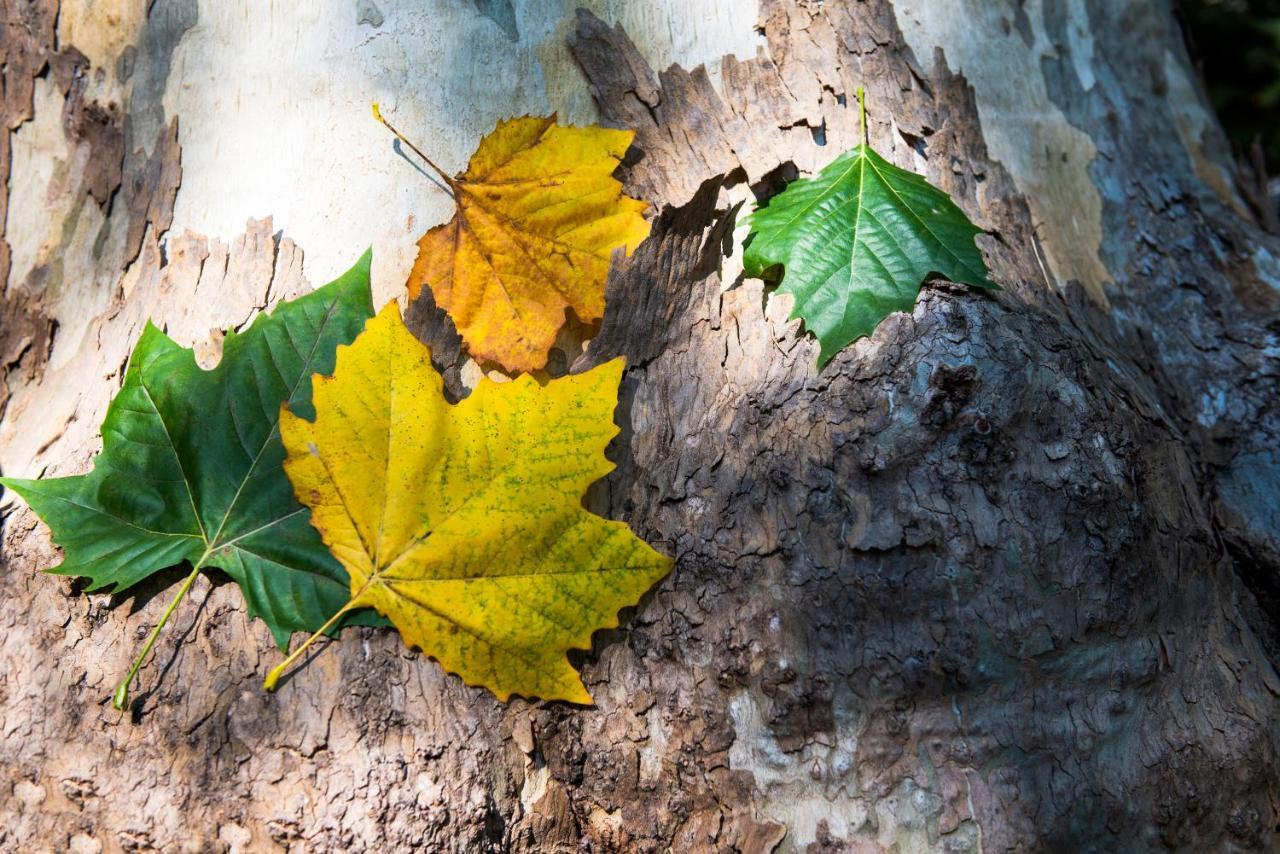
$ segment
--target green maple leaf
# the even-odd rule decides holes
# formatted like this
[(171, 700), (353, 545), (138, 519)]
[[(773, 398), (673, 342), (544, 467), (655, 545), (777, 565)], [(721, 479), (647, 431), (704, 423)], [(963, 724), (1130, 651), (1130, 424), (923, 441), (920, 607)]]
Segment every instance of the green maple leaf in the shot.
[(945, 193), (927, 183), (924, 178), (894, 166), (864, 143), (841, 155), (811, 179), (798, 179), (749, 217), (750, 241), (743, 256), (746, 274), (762, 279), (771, 268), (781, 266), (785, 271), (778, 291), (795, 295), (792, 318), (800, 317), (820, 341), (820, 366), (857, 338), (870, 335), (882, 319), (894, 311), (911, 311), (925, 278), (935, 275), (976, 287), (994, 288), (973, 237), (981, 233)]
[(126, 705), (128, 684), (165, 621), (202, 568), (217, 567), (239, 583), (250, 615), (263, 618), (280, 647), (287, 647), (292, 631), (313, 631), (346, 605), (350, 594), (347, 573), (326, 549), (281, 467), (285, 456), (279, 430), (281, 405), (287, 403), (294, 412), (311, 413), (311, 375), (332, 372), (337, 345), (352, 342), (372, 314), (368, 252), (348, 273), (326, 286), (259, 316), (246, 332), (226, 336), (221, 363), (208, 372), (197, 365), (194, 354), (148, 323), (130, 358), (122, 388), (109, 405), (101, 430), (104, 445), (88, 475), (36, 480), (0, 478), (0, 483), (20, 494), (52, 530), (54, 541), (64, 550), (64, 562), (49, 572), (90, 578), (89, 590), (124, 590), (160, 571), (188, 560), (194, 568), (144, 648), (117, 696), (117, 707)]

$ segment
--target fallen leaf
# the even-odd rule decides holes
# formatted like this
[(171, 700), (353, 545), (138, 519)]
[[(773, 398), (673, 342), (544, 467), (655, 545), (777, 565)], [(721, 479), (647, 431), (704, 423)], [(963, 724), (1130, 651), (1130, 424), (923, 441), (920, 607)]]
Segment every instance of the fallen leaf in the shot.
[(934, 274), (974, 287), (994, 288), (973, 238), (980, 232), (944, 192), (928, 184), (924, 178), (890, 164), (865, 143), (841, 155), (813, 178), (797, 180), (749, 217), (750, 241), (744, 253), (744, 268), (748, 276), (763, 278), (778, 265), (785, 269), (778, 292), (795, 295), (792, 319), (799, 317), (820, 342), (820, 366), (854, 340), (871, 334), (882, 319), (894, 311), (911, 311), (924, 280)]
[[(353, 345), (339, 349), (334, 376), (314, 379), (315, 420), (285, 412), (280, 426), (288, 457), (284, 466), (299, 499), (312, 510), (312, 522), (352, 579), (350, 607), (373, 607), (390, 619), (409, 645), (419, 647), (469, 684), (483, 685), (504, 701), (513, 693), (583, 703), (592, 700), (566, 656), (568, 649), (588, 649), (593, 631), (618, 625), (617, 614), (669, 571), (671, 563), (618, 522), (595, 516), (581, 506), (586, 487), (613, 469), (603, 450), (619, 430), (612, 420), (623, 366), (621, 358), (586, 372), (540, 384), (527, 375), (503, 384), (483, 379), (468, 398), (449, 405), (428, 351), (405, 327), (393, 302), (372, 321)], [(268, 676), (267, 687), (307, 648), (305, 643)]]
[(157, 572), (189, 560), (195, 568), (218, 567), (240, 584), (250, 615), (262, 618), (283, 648), (293, 631), (315, 631), (346, 603), (347, 576), (309, 524), (307, 510), (297, 502), (281, 466), (285, 454), (277, 431), (281, 403), (309, 412), (312, 373), (331, 369), (337, 344), (353, 340), (372, 313), (369, 279), (369, 254), (339, 280), (262, 315), (243, 334), (227, 333), (220, 363), (209, 372), (198, 367), (194, 354), (148, 323), (129, 360), (123, 385), (110, 404), (102, 426), (103, 447), (88, 475), (36, 480), (0, 478), (0, 483), (16, 491), (51, 528), (55, 542), (64, 550), (64, 562), (49, 572), (89, 578), (88, 590), (125, 590)]
[(452, 221), (429, 231), (419, 242), (419, 253), (409, 280), (409, 297), (416, 297), (424, 283), (431, 288), (436, 303), (450, 314), (469, 351), (477, 360), (495, 362), (511, 372), (542, 369), (569, 308), (582, 321), (592, 323), (603, 317), (605, 284), (613, 251), (623, 247), (628, 255), (650, 232), (643, 215), (647, 203), (624, 196), (620, 182), (611, 177), (635, 133), (596, 127), (560, 127), (554, 117), (525, 117), (503, 121), (480, 144), (464, 174), (454, 177), (441, 174), (458, 204)]

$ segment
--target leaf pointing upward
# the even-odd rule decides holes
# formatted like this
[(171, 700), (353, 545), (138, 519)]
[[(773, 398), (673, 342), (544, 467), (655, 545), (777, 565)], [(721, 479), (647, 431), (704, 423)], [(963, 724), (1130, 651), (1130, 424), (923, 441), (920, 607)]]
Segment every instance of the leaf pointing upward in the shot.
[(840, 156), (811, 179), (799, 179), (748, 218), (753, 235), (743, 257), (746, 274), (762, 278), (770, 268), (779, 265), (786, 269), (778, 291), (796, 296), (792, 317), (800, 317), (820, 341), (820, 366), (854, 340), (871, 334), (882, 319), (894, 311), (911, 311), (923, 281), (933, 273), (975, 287), (994, 288), (973, 238), (980, 233), (945, 193), (928, 184), (923, 177), (896, 167), (864, 143)]
[(282, 648), (293, 631), (314, 631), (346, 602), (347, 577), (309, 524), (306, 509), (296, 501), (281, 466), (285, 453), (278, 434), (280, 404), (288, 401), (297, 411), (310, 411), (312, 372), (331, 369), (337, 344), (352, 341), (372, 312), (369, 285), (370, 257), (367, 253), (352, 270), (333, 283), (258, 317), (244, 334), (228, 333), (220, 363), (210, 372), (199, 368), (192, 353), (149, 323), (131, 355), (123, 386), (109, 406), (101, 429), (104, 445), (89, 474), (45, 480), (0, 479), (0, 483), (18, 492), (50, 527), (66, 558), (52, 573), (90, 578), (89, 591), (112, 586), (118, 592), (181, 562), (222, 569), (239, 584), (251, 615), (263, 618)]
[[(672, 563), (630, 532), (625, 524), (594, 516), (580, 505), (586, 488), (613, 468), (603, 451), (618, 430), (612, 419), (622, 368), (622, 359), (541, 386), (528, 375), (503, 385), (485, 379), (457, 406), (446, 402), (441, 378), (431, 366), (428, 350), (407, 331), (393, 302), (376, 317), (352, 346), (340, 348), (334, 377), (316, 377), (314, 422), (286, 413), (282, 420), (287, 472), (301, 501), (311, 507), (313, 523), (351, 576), (351, 607), (373, 606), (395, 624), (408, 644), (420, 647), (470, 684), (485, 685), (504, 701), (513, 693), (585, 703), (591, 699), (566, 657), (566, 650), (588, 648), (593, 631), (617, 625), (617, 613), (668, 572)], [(268, 676), (267, 687), (307, 648), (304, 644)]]

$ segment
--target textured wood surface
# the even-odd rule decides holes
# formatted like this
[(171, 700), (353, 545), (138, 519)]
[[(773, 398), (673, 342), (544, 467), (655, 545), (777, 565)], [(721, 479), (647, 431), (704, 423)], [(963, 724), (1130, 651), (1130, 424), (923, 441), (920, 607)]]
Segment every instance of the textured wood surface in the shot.
[[(678, 15), (633, 33), (586, 11), (556, 24), (582, 74), (547, 59), (548, 93), (576, 85), (595, 97), (602, 120), (639, 130), (623, 178), (657, 208), (652, 238), (612, 272), (604, 325), (582, 353), (567, 341), (556, 365), (579, 369), (619, 354), (628, 356), (614, 474), (593, 489), (588, 502), (678, 558), (675, 572), (578, 660), (597, 707), (494, 702), (379, 630), (349, 630), (271, 696), (258, 687), (277, 655), (263, 626), (247, 622), (235, 586), (202, 578), (155, 654), (130, 714), (113, 713), (106, 699), (180, 573), (124, 597), (93, 596), (35, 571), (57, 560), (44, 529), (27, 510), (6, 502), (0, 592), (0, 850), (146, 850), (766, 851), (1269, 850), (1280, 844), (1280, 691), (1276, 585), (1280, 548), (1276, 317), (1279, 247), (1214, 180), (1216, 128), (1165, 112), (1150, 69), (1188, 73), (1166, 10), (1144, 3), (1041, 3), (1029, 23), (1008, 3), (1010, 67), (1048, 69), (1034, 109), (1083, 132), (1100, 155), (1087, 164), (993, 159), (1019, 141), (988, 125), (1010, 82), (985, 71), (975, 92), (942, 55), (916, 56), (932, 38), (972, 66), (983, 31), (929, 17), (963, 12), (964, 3), (763, 0), (759, 53), (728, 56), (712, 70), (667, 66), (649, 39)], [(186, 232), (181, 221), (224, 168), (183, 160), (153, 76), (195, 22), (159, 0), (138, 31), (132, 100), (109, 109), (108, 82), (75, 96), (122, 122), (123, 149), (100, 130), (81, 140), (61, 124), (75, 89), (50, 77), (4, 84), (38, 106), (16, 137), (23, 163), (59, 162), (42, 256), (26, 219), (6, 230), (24, 267), (0, 302), (0, 365), (11, 397), (0, 421), (0, 462), (6, 474), (73, 473), (87, 466), (102, 410), (148, 315), (215, 360), (217, 328), (242, 324), (264, 306), (307, 287), (302, 251), (264, 219), (233, 239)], [(897, 164), (923, 172), (990, 233), (979, 241), (1002, 291), (992, 297), (941, 283), (818, 373), (815, 343), (786, 318), (790, 306), (739, 275), (741, 206), (820, 166), (857, 138), (856, 85), (869, 89), (872, 144)], [(476, 375), (447, 321), (424, 296), (406, 314), (460, 396)], [(1096, 246), (1035, 212), (1075, 193), (1099, 223)], [(526, 38), (531, 5), (480, 4), (495, 38)], [(97, 166), (122, 150), (121, 188), (104, 209)], [(367, 3), (348, 10), (367, 29), (404, 21)], [(1066, 22), (1089, 24), (1089, 49), (1061, 34)], [(131, 262), (133, 210), (150, 222)], [(44, 173), (13, 177), (20, 200)], [(88, 58), (116, 42), (82, 38)], [(1048, 139), (1079, 142), (1061, 125)]]

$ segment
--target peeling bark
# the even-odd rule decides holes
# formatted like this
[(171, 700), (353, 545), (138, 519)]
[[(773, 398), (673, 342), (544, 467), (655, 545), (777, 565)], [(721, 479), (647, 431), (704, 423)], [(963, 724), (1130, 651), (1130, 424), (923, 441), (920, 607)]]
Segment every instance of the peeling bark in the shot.
[[(6, 224), (8, 215), (8, 186), (12, 158), (10, 133), (31, 116), (34, 78), (44, 69), (52, 50), (57, 1), (4, 5), (0, 47), (0, 115), (3, 119), (0, 136), (0, 225)], [(37, 375), (48, 355), (53, 326), (41, 315), (38, 296), (22, 293), (10, 293), (7, 284), (11, 265), (10, 246), (4, 235), (0, 235), (0, 417), (4, 414), (9, 397), (9, 375), (14, 372), (16, 381), (28, 381)]]
[[(36, 0), (38, 2), (6, 3), (3, 9), (3, 41), (0, 45), (0, 105), (2, 109), (4, 133), (0, 133), (0, 177), (7, 184), (11, 165), (10, 132), (31, 117), (34, 80), (43, 70), (52, 51), (58, 0)], [(7, 281), (10, 262), (8, 241), (0, 240), (0, 281)], [(0, 192), (0, 224), (7, 221), (8, 196), (7, 192)]]
[(164, 234), (172, 224), (175, 197), (181, 181), (181, 151), (178, 141), (177, 119), (175, 117), (159, 134), (143, 168), (133, 177), (128, 199), (129, 217), (123, 261), (126, 266), (136, 259), (141, 248), (147, 228), (151, 227), (157, 235)]
[[(1063, 269), (1091, 270), (1025, 195), (1027, 186), (1080, 187), (1077, 171), (1008, 169), (989, 154), (984, 110), (1000, 93), (971, 87), (940, 52), (920, 63), (898, 25), (917, 2), (763, 0), (759, 18), (766, 48), (753, 58), (725, 57), (719, 75), (674, 66), (656, 74), (626, 31), (581, 12), (569, 40), (605, 121), (639, 130), (621, 177), (658, 209), (651, 238), (612, 271), (603, 326), (571, 369), (627, 356), (615, 472), (591, 490), (588, 503), (677, 557), (675, 572), (576, 661), (598, 705), (585, 709), (517, 700), (507, 706), (451, 677), (384, 630), (351, 629), (271, 696), (257, 686), (276, 655), (263, 625), (247, 622), (235, 586), (202, 577), (146, 671), (146, 690), (122, 720), (106, 699), (178, 575), (158, 578), (125, 597), (83, 596), (72, 582), (34, 573), (58, 558), (30, 512), (9, 506), (0, 555), (0, 849), (195, 850), (717, 851), (1272, 850), (1280, 845), (1280, 634), (1280, 467), (1277, 405), (1279, 248), (1214, 179), (1213, 128), (1166, 111), (1147, 71), (1175, 79), (1181, 56), (1167, 11), (1146, 3), (1046, 2), (1039, 27), (1059, 33), (1086, 8), (1091, 48), (1064, 47), (1043, 92), (1100, 154), (1085, 171), (1102, 225), (1094, 256), (1112, 282), (1063, 280)], [(0, 453), (61, 475), (84, 469), (132, 342), (149, 315), (212, 363), (219, 349), (209, 330), (242, 325), (266, 305), (304, 289), (301, 251), (262, 220), (230, 244), (188, 233), (164, 237), (182, 177), (172, 116), (149, 156), (130, 149), (121, 171), (126, 198), (92, 233), (103, 249), (83, 330), (56, 331), (13, 302), (0, 305), (0, 366), (24, 366), (0, 426)], [(816, 371), (816, 344), (787, 318), (789, 304), (735, 271), (740, 209), (857, 141), (856, 85), (869, 90), (872, 144), (892, 161), (927, 175), (988, 232), (979, 242), (1001, 291), (993, 296), (935, 281), (916, 304)], [(478, 372), (427, 292), (406, 313), (458, 397)], [(395, 17), (359, 4), (360, 27), (395, 26)], [(520, 5), (487, 4), (488, 23), (519, 20)], [(95, 179), (117, 150), (104, 128), (96, 155)], [(78, 185), (98, 205), (111, 177)]]

